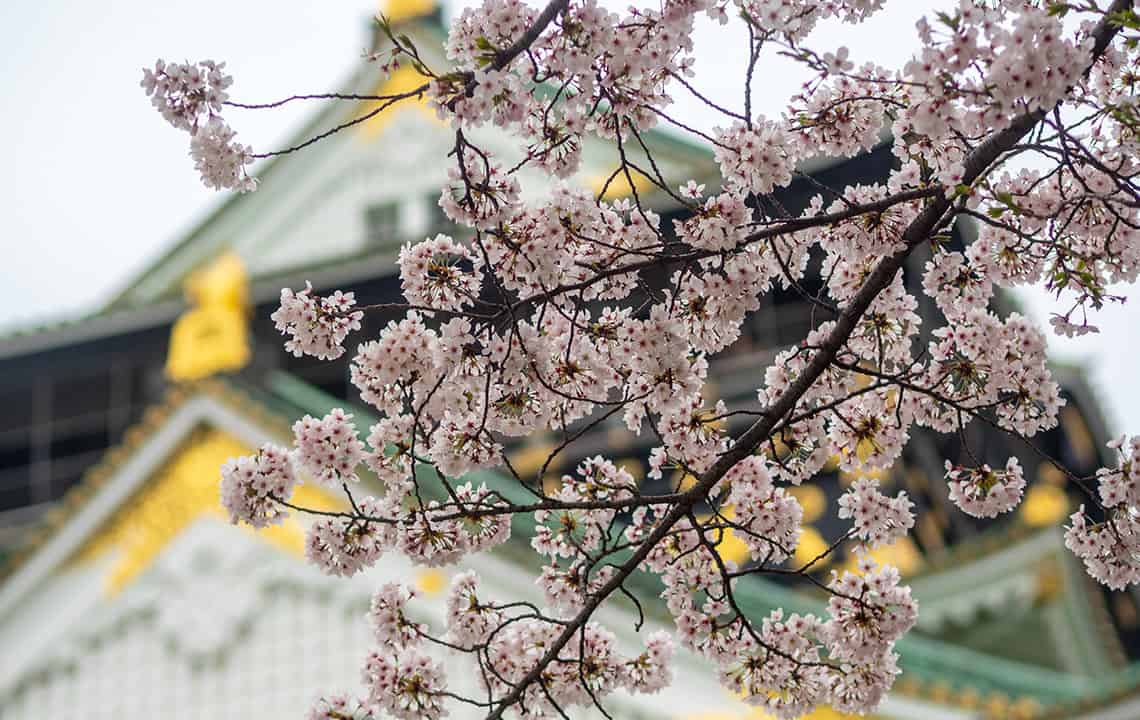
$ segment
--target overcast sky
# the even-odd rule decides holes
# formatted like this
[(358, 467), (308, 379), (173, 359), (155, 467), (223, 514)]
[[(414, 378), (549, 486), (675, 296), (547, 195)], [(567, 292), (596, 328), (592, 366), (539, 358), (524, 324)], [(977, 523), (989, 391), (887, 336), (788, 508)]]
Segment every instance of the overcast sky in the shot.
[[(94, 3), (75, 0), (38, 0), (34, 2), (0, 2), (0, 47), (5, 48), (0, 73), (5, 109), (0, 115), (0, 137), (5, 138), (0, 175), (0, 327), (20, 326), (83, 313), (107, 299), (223, 197), (202, 187), (186, 155), (187, 139), (156, 116), (138, 85), (141, 67), (160, 57), (172, 60), (223, 59), (236, 81), (230, 92), (236, 100), (259, 102), (299, 93), (335, 90), (357, 64), (370, 36), (369, 17), (379, 6), (372, 0), (194, 0), (112, 0)], [(1053, 342), (1056, 358), (1084, 363), (1107, 409), (1112, 429), (1140, 431), (1140, 385), (1132, 375), (1140, 352), (1140, 300), (1102, 311), (1098, 319), (1104, 334), (1076, 342)], [(815, 35), (818, 50), (848, 45), (853, 61), (873, 60), (889, 67), (901, 66), (916, 46), (914, 22), (927, 9), (949, 4), (930, 0), (891, 0), (886, 11), (858, 30), (836, 24), (824, 25)], [(741, 96), (740, 55), (745, 43), (738, 22), (726, 29), (705, 21), (698, 27), (697, 87), (715, 99), (739, 106)], [(230, 117), (242, 140), (258, 150), (271, 149), (292, 133), (310, 112), (298, 104), (271, 112), (247, 113)], [(803, 78), (791, 64), (774, 61), (760, 68), (754, 90), (757, 111), (776, 116)], [(678, 91), (680, 112), (706, 128), (716, 119)], [(1044, 321), (1052, 304), (1043, 293), (1022, 294), (1029, 312)]]

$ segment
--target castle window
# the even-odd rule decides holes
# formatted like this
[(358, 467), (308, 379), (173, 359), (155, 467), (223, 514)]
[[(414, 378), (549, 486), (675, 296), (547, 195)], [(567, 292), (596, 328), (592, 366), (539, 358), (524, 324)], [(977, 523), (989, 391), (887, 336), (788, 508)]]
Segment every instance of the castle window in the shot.
[(370, 205), (365, 210), (365, 222), (366, 244), (371, 247), (394, 244), (400, 239), (399, 208), (395, 202), (389, 201)]

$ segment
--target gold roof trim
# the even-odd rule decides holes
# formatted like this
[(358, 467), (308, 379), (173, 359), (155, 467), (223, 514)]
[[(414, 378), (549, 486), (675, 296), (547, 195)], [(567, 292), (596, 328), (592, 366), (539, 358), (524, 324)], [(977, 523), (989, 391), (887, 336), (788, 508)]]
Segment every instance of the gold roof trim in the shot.
[(390, 22), (394, 24), (432, 15), (436, 12), (438, 6), (435, 0), (383, 0), (380, 4), (380, 11)]
[(291, 427), (289, 419), (270, 411), (241, 392), (215, 379), (204, 379), (171, 387), (159, 403), (147, 409), (140, 420), (125, 432), (122, 442), (107, 451), (98, 463), (85, 472), (78, 483), (66, 492), (57, 505), (45, 513), (42, 524), (30, 532), (26, 540), (0, 569), (0, 583), (10, 576), (81, 510), (134, 453), (155, 433), (164, 421), (193, 395), (205, 394), (232, 409), (239, 410), (262, 425), (273, 435), (286, 438)]
[(982, 711), (982, 717), (995, 720), (1036, 720), (1041, 719), (1044, 709), (1040, 702), (1030, 696), (1024, 696), (1013, 699), (1001, 692), (980, 693), (977, 688), (967, 685), (955, 687), (943, 680), (933, 681), (926, 681), (910, 673), (903, 673), (895, 683), (891, 692), (918, 700), (969, 710)]

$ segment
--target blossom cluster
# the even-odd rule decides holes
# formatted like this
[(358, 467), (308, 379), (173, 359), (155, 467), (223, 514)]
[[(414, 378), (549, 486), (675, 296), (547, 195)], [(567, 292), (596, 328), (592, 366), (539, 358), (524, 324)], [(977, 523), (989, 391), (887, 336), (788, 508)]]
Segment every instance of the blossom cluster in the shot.
[(295, 423), (293, 429), (295, 436), (295, 457), (299, 466), (319, 483), (336, 487), (345, 482), (356, 482), (358, 478), (356, 471), (363, 457), (363, 445), (358, 438), (355, 425), (351, 422), (352, 416), (337, 408), (324, 418), (316, 419), (306, 415)]
[(736, 464), (726, 475), (724, 481), (731, 489), (727, 498), (727, 505), (735, 509), (734, 527), (749, 549), (753, 560), (763, 563), (778, 564), (790, 557), (798, 544), (803, 511), (798, 501), (783, 488), (776, 487), (763, 459), (758, 456), (752, 456)]
[(351, 576), (374, 565), (382, 555), (396, 545), (400, 529), (395, 520), (396, 514), (391, 506), (370, 496), (354, 501), (360, 517), (343, 514), (319, 517), (308, 528), (305, 543), (306, 558), (328, 575)]
[(144, 68), (140, 85), (151, 99), (153, 105), (172, 126), (187, 131), (194, 131), (203, 120), (220, 113), (229, 97), (227, 90), (233, 82), (233, 78), (224, 72), (225, 63), (217, 63), (207, 60), (196, 63), (167, 63), (159, 59), (152, 69)]
[(144, 68), (140, 84), (155, 108), (172, 126), (188, 132), (191, 138), (190, 154), (204, 183), (214, 189), (234, 189), (244, 192), (256, 189), (256, 180), (247, 174), (246, 167), (254, 160), (251, 148), (235, 141), (235, 133), (222, 119), (220, 114), (229, 97), (227, 90), (234, 80), (224, 72), (225, 64), (206, 60), (195, 63), (167, 63), (159, 59), (152, 69)]
[[(452, 488), (453, 503), (445, 507), (437, 501), (421, 502), (414, 492), (414, 486), (398, 469), (398, 462), (409, 462), (405, 449), (384, 447), (390, 422), (382, 421), (373, 427), (370, 435), (371, 449), (360, 440), (351, 416), (338, 407), (322, 418), (306, 416), (294, 424), (295, 444), (292, 451), (266, 444), (256, 455), (233, 459), (223, 468), (222, 501), (233, 522), (244, 522), (259, 528), (282, 520), (299, 476), (327, 486), (344, 487), (351, 501), (352, 513), (322, 513), (308, 527), (305, 544), (306, 557), (328, 574), (350, 576), (374, 565), (384, 553), (396, 548), (422, 565), (452, 564), (467, 553), (478, 552), (505, 542), (510, 535), (510, 516), (484, 484), (465, 483)], [(387, 471), (384, 495), (353, 497), (348, 483), (356, 484), (361, 463)]]
[(279, 308), (271, 315), (278, 331), (291, 336), (285, 345), (286, 350), (296, 356), (309, 355), (319, 359), (330, 360), (339, 357), (344, 351), (342, 343), (351, 331), (360, 329), (363, 312), (351, 310), (355, 303), (354, 294), (337, 291), (327, 298), (314, 295), (311, 284), (306, 283), (306, 289), (294, 293), (290, 288), (282, 288)]
[(479, 262), (469, 249), (445, 235), (438, 235), (414, 245), (407, 244), (401, 248), (398, 263), (400, 268), (401, 288), (410, 303), (448, 310), (457, 310), (463, 306), (472, 304), (480, 288), (480, 280), (477, 274)]
[(660, 573), (666, 587), (663, 594), (684, 646), (714, 662), (724, 686), (779, 718), (798, 718), (820, 704), (829, 704), (844, 712), (865, 712), (878, 706), (898, 673), (894, 643), (912, 627), (917, 617), (917, 604), (893, 567), (877, 567), (868, 558), (860, 560), (860, 574), (836, 573), (827, 588), (832, 592), (826, 619), (811, 614), (786, 616), (778, 609), (756, 626), (733, 608), (731, 583), (718, 568), (724, 561), (717, 560), (708, 537), (700, 539), (706, 529), (689, 526), (672, 535), (667, 543), (650, 555), (649, 569)]
[(791, 181), (795, 156), (792, 152), (786, 132), (778, 123), (762, 120), (747, 128), (741, 123), (737, 123), (727, 130), (720, 130), (716, 137), (715, 157), (727, 187), (737, 192), (763, 194), (770, 193), (774, 188), (788, 185)]
[(839, 509), (838, 516), (842, 519), (852, 519), (855, 537), (872, 549), (881, 545), (888, 544), (897, 538), (905, 536), (914, 525), (913, 504), (908, 498), (905, 491), (901, 491), (894, 497), (889, 497), (880, 492), (878, 479), (870, 478), (858, 478), (838, 501)]
[(1001, 426), (1029, 437), (1056, 424), (1057, 413), (1065, 402), (1046, 364), (1046, 347), (1044, 334), (1028, 319), (1014, 312), (1003, 321), (991, 312), (972, 311), (952, 324), (934, 331), (935, 338), (927, 348), (931, 359), (926, 375), (927, 386), (933, 391), (928, 402), (912, 402), (917, 422), (942, 431), (957, 427), (959, 409), (992, 408)]
[(240, 520), (258, 528), (282, 522), (288, 514), (278, 502), (290, 497), (297, 481), (292, 460), (288, 451), (271, 444), (265, 444), (255, 455), (240, 457), (229, 461), (222, 467), (221, 502), (235, 524)]
[(1026, 484), (1021, 466), (1017, 458), (1011, 457), (1007, 462), (1004, 470), (994, 470), (988, 464), (974, 468), (955, 465), (946, 460), (946, 477), (949, 489), (949, 498), (964, 512), (975, 517), (991, 518), (1011, 510), (1019, 504)]
[[(537, 523), (531, 545), (537, 553), (549, 559), (537, 581), (547, 601), (556, 612), (572, 616), (597, 589), (610, 579), (612, 568), (598, 568), (593, 560), (612, 541), (611, 528), (617, 514), (617, 509), (567, 509), (556, 512), (537, 511), (534, 516)], [(614, 500), (632, 497), (638, 487), (630, 472), (599, 456), (584, 460), (576, 470), (576, 474), (563, 476), (556, 498), (569, 503), (590, 500)]]
[(963, 0), (956, 11), (941, 18), (936, 26), (923, 18), (918, 22), (918, 36), (923, 45), (921, 52), (904, 66), (902, 73), (910, 88), (909, 102), (892, 124), (896, 153), (904, 160), (918, 156), (935, 170), (940, 181), (952, 187), (961, 176), (962, 153), (952, 149), (951, 136), (979, 137), (1008, 126), (1018, 114), (1053, 107), (1079, 79), (1082, 72), (1090, 65), (1091, 37), (1074, 39), (1066, 32), (1060, 20), (1045, 8), (1017, 2), (1015, 12), (1011, 12), (1012, 3), (989, 4), (974, 0)]
[[(1134, 100), (1140, 52), (1126, 23), (1110, 22), (1092, 5), (1065, 11), (1019, 0), (959, 0), (954, 10), (918, 23), (919, 52), (898, 70), (856, 60), (845, 47), (819, 53), (809, 46), (820, 21), (860, 22), (881, 9), (883, 0), (673, 0), (614, 13), (592, 0), (553, 2), (543, 12), (518, 0), (484, 0), (454, 16), (446, 43), (447, 71), (423, 60), (403, 37), (392, 37), (391, 66), (404, 54), (424, 77), (423, 95), (455, 133), (438, 205), (458, 230), (405, 243), (397, 261), (404, 301), (386, 306), (383, 329), (350, 352), (350, 382), (378, 417), (362, 438), (344, 410), (296, 422), (293, 450), (268, 446), (223, 468), (222, 500), (232, 519), (260, 527), (280, 521), (294, 484), (307, 480), (345, 491), (350, 509), (320, 512), (307, 529), (306, 555), (328, 574), (355, 575), (395, 550), (421, 565), (443, 566), (508, 541), (514, 515), (533, 517), (541, 605), (491, 602), (472, 573), (456, 575), (446, 601), (447, 627), (439, 639), (412, 612), (410, 591), (393, 584), (378, 589), (370, 614), (377, 646), (364, 665), (367, 698), (331, 697), (312, 709), (323, 720), (376, 712), (402, 718), (443, 716), (453, 691), (428, 637), (469, 658), (491, 707), (536, 717), (597, 704), (615, 690), (652, 693), (670, 682), (671, 640), (657, 633), (633, 656), (591, 614), (638, 569), (656, 574), (680, 644), (711, 662), (723, 684), (781, 719), (801, 716), (822, 703), (844, 712), (873, 712), (898, 673), (894, 643), (915, 623), (917, 604), (893, 567), (875, 565), (869, 551), (905, 536), (916, 524), (908, 494), (886, 495), (874, 477), (898, 462), (917, 428), (958, 435), (978, 420), (1026, 439), (1055, 426), (1064, 400), (1046, 362), (1046, 336), (1032, 321), (993, 302), (1000, 288), (1040, 284), (1067, 303), (1051, 320), (1056, 332), (1073, 336), (1095, 332), (1095, 312), (1140, 275), (1140, 203), (1136, 203), (1140, 138)], [(794, 567), (804, 513), (790, 486), (810, 482), (831, 462), (856, 478), (836, 503), (857, 547), (858, 571), (812, 579), (830, 595), (824, 612), (745, 617), (733, 593), (754, 574), (809, 575), (817, 560)], [(144, 71), (143, 88), (163, 117), (191, 135), (191, 155), (207, 185), (248, 190), (251, 154), (221, 118), (231, 80), (217, 63), (161, 64)], [(1097, 503), (1072, 515), (1065, 542), (1098, 580), (1116, 589), (1140, 582), (1140, 441), (1117, 444), (1119, 467), (1098, 472)], [(673, 94), (705, 98), (694, 81), (693, 27), (701, 14), (722, 23), (737, 15), (750, 31), (745, 107), (739, 112), (708, 103), (726, 119), (708, 135), (672, 115)], [(351, 293), (318, 294), (285, 289), (273, 318), (291, 353), (329, 360), (341, 357), (364, 316)], [(750, 320), (771, 298), (795, 294), (812, 308), (802, 340), (778, 350), (747, 391), (720, 398), (708, 374), (756, 331)], [(1025, 489), (1023, 466), (1013, 457), (1002, 468), (946, 461), (949, 498), (970, 516), (992, 518), (1015, 508)], [(751, 111), (751, 83), (773, 51), (802, 64), (812, 76), (776, 120)], [(833, 181), (824, 172), (803, 178), (807, 203), (786, 207), (787, 189), (813, 158), (852, 155), (888, 144), (894, 167), (877, 180)], [(676, 178), (643, 133), (661, 123), (696, 133), (710, 144), (710, 177)], [(596, 450), (560, 478), (547, 469), (603, 432), (638, 434), (649, 455), (648, 485)], [(596, 194), (575, 186), (589, 135), (614, 145), (618, 161)], [(519, 443), (539, 435), (562, 440), (531, 477), (508, 458)], [(513, 504), (471, 473), (506, 468), (534, 503)], [(521, 184), (530, 168), (553, 179), (542, 196)], [(666, 195), (685, 211), (667, 220), (651, 208)], [(1011, 171), (1002, 166), (1022, 156), (1049, 167)], [(482, 148), (484, 125), (513, 140)], [(603, 200), (620, 184), (632, 197)], [(365, 466), (379, 483), (359, 482)], [(748, 551), (728, 557), (731, 540)]]
[[(362, 673), (368, 699), (354, 702), (342, 696), (320, 701), (314, 711), (317, 719), (347, 720), (349, 708), (384, 713), (400, 718), (438, 718), (448, 715), (450, 680), (430, 649), (436, 639), (429, 625), (414, 619), (411, 605), (416, 593), (396, 583), (386, 583), (374, 593), (369, 614), (376, 645), (364, 662)], [(642, 652), (631, 656), (619, 651), (615, 636), (597, 623), (588, 623), (549, 669), (542, 686), (525, 692), (525, 717), (544, 717), (556, 708), (587, 707), (619, 689), (637, 693), (655, 693), (671, 682), (673, 646), (668, 634), (660, 631), (649, 634)], [(446, 632), (441, 636), (454, 653), (470, 654), (484, 670), (475, 675), (485, 691), (500, 692), (517, 682), (561, 630), (561, 625), (530, 616), (511, 615), (517, 604), (500, 604), (483, 598), (476, 573), (469, 571), (454, 576), (447, 597)], [(343, 719), (333, 713), (346, 712)]]
[(778, 33), (790, 41), (798, 41), (806, 39), (821, 19), (838, 18), (845, 22), (856, 23), (863, 21), (882, 8), (885, 0), (826, 0), (816, 3), (806, 3), (801, 0), (748, 0), (742, 4), (744, 11), (764, 31)]
[(1103, 468), (1097, 472), (1098, 491), (1103, 517), (1099, 522), (1089, 515), (1084, 505), (1071, 515), (1065, 538), (1066, 546), (1082, 559), (1091, 576), (1110, 587), (1117, 590), (1140, 583), (1140, 475), (1140, 437), (1127, 438), (1123, 436), (1107, 444), (1118, 454), (1118, 465), (1115, 469)]

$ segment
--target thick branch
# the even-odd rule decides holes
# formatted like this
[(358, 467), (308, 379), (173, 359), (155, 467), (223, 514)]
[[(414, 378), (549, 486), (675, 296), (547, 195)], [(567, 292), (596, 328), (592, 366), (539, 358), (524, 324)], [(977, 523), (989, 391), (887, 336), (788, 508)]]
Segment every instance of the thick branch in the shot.
[[(799, 376), (767, 409), (763, 416), (738, 438), (731, 448), (718, 459), (665, 515), (632, 555), (601, 588), (591, 595), (575, 618), (566, 625), (541, 658), (498, 704), (489, 716), (489, 720), (499, 720), (507, 708), (518, 702), (529, 685), (535, 682), (563, 648), (583, 627), (603, 601), (619, 587), (641, 564), (653, 549), (670, 531), (724, 476), (734, 465), (754, 452), (767, 438), (780, 418), (791, 412), (803, 396), (829, 366), (855, 329), (860, 319), (880, 292), (887, 287), (913, 250), (928, 240), (945, 220), (952, 203), (945, 195), (940, 195), (924, 208), (903, 233), (899, 249), (881, 261), (867, 278), (864, 285), (839, 315), (833, 328)], [(1016, 117), (1007, 128), (994, 134), (972, 151), (965, 160), (962, 184), (970, 185), (983, 175), (1001, 155), (1015, 146), (1046, 114), (1048, 110), (1039, 110)], [(1120, 28), (1102, 18), (1094, 31), (1095, 42), (1090, 66), (1100, 58)], [(1106, 15), (1132, 8), (1133, 0), (1115, 0)]]

